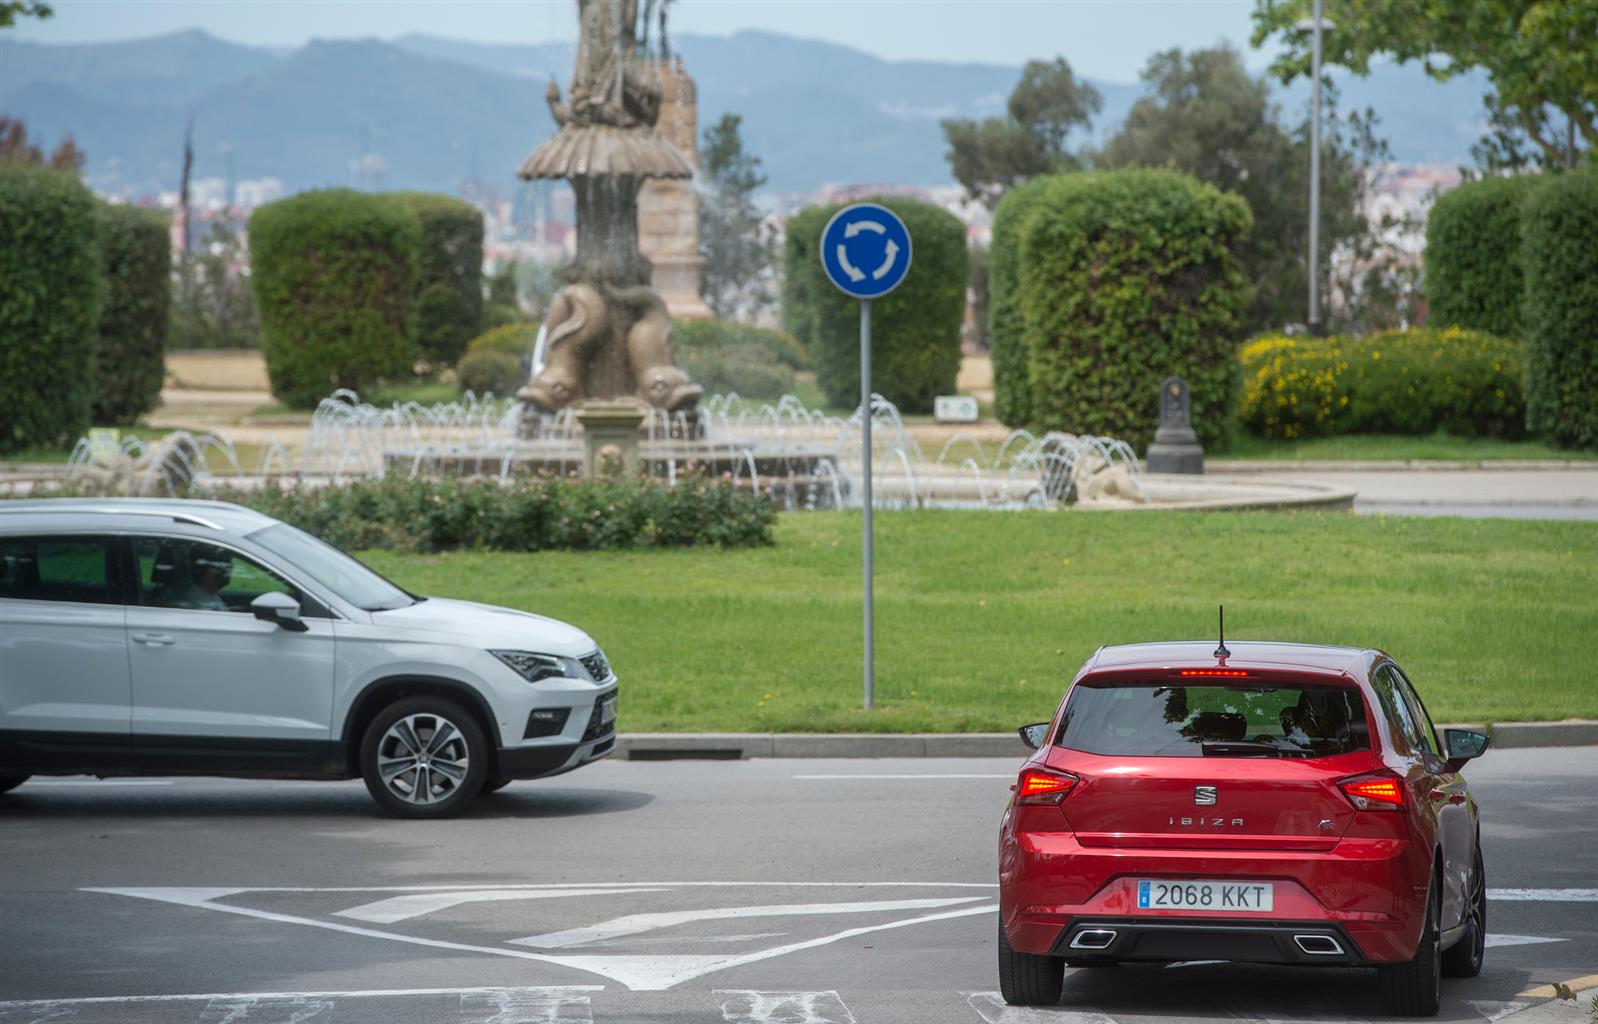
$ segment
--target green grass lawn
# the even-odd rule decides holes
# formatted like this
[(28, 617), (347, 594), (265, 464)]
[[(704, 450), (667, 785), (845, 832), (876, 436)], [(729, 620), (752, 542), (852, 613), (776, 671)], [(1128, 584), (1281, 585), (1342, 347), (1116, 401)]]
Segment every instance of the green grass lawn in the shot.
[(1289, 461), (1324, 460), (1447, 460), (1470, 461), (1533, 460), (1598, 460), (1598, 451), (1584, 451), (1556, 448), (1536, 440), (1512, 441), (1490, 438), (1463, 438), (1440, 433), (1421, 437), (1389, 435), (1355, 435), (1291, 441), (1264, 440), (1239, 433), (1230, 451), (1213, 453), (1212, 459), (1282, 460)]
[(621, 728), (630, 731), (990, 731), (1048, 718), (1079, 664), (1100, 644), (1214, 636), (1216, 603), (1227, 604), (1228, 637), (1334, 643), (1385, 648), (1408, 670), (1438, 721), (1499, 721), (1598, 717), (1598, 684), (1590, 644), (1598, 623), (1598, 526), (1593, 523), (1358, 516), (1344, 513), (1010, 513), (931, 511), (884, 514), (877, 517), (877, 712), (861, 711), (860, 519), (849, 513), (784, 514), (771, 549), (596, 553), (365, 553), (372, 565), (414, 591), (530, 609), (578, 624), (600, 640), (622, 679)]
[[(460, 400), (463, 394), (455, 384), (423, 379), (405, 383), (380, 385), (360, 393), (361, 400), (381, 408), (414, 401), (425, 406)], [(278, 401), (254, 407), (247, 416), (253, 420), (279, 420), (287, 422), (309, 421), (313, 410), (291, 407)]]

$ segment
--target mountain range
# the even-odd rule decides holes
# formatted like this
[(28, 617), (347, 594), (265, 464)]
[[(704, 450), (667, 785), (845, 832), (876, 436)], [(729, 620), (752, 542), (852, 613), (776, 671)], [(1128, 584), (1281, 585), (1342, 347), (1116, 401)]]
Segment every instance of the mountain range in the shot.
[[(364, 152), (383, 155), (383, 187), (455, 192), (465, 177), (479, 177), (509, 192), (520, 160), (554, 130), (542, 97), (545, 81), (570, 79), (573, 44), (497, 45), (412, 35), (391, 40), (317, 40), (287, 52), (232, 43), (196, 30), (145, 39), (89, 45), (45, 45), (0, 38), (0, 113), (24, 119), (34, 142), (48, 149), (67, 133), (87, 152), (90, 181), (104, 191), (146, 193), (177, 188), (184, 124), (193, 116), (196, 177), (280, 178), (289, 191), (354, 182), (354, 163)], [(827, 183), (948, 184), (940, 119), (985, 116), (1001, 111), (1020, 68), (993, 64), (890, 61), (834, 44), (751, 30), (727, 37), (685, 35), (673, 41), (698, 89), (701, 130), (728, 111), (742, 116), (745, 148), (762, 159), (772, 191), (807, 192)], [(1376, 68), (1368, 78), (1339, 81), (1343, 106), (1375, 109), (1398, 162), (1460, 165), (1480, 132), (1482, 81), (1470, 76), (1439, 85), (1413, 65)], [(1094, 82), (1105, 100), (1092, 137), (1107, 138), (1143, 90), (1140, 84)], [(1276, 98), (1296, 121), (1308, 95), (1302, 81)]]

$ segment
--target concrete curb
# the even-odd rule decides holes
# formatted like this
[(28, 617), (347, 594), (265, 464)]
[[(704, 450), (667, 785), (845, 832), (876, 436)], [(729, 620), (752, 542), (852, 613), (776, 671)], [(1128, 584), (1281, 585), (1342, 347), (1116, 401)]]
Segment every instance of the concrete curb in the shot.
[(1502, 749), (1545, 747), (1598, 745), (1598, 720), (1568, 720), (1556, 722), (1502, 723), (1491, 726), (1492, 747)]
[(1366, 473), (1432, 471), (1444, 472), (1481, 470), (1510, 472), (1521, 471), (1598, 471), (1598, 460), (1277, 460), (1250, 460), (1222, 458), (1207, 459), (1206, 469), (1237, 475), (1300, 472), (1357, 472)]
[[(620, 733), (613, 754), (627, 760), (739, 760), (753, 758), (1025, 758), (1030, 752), (1015, 733), (962, 733), (952, 734), (892, 733)], [(1487, 727), (1495, 749), (1598, 745), (1598, 721), (1576, 720), (1561, 722), (1505, 723)], [(1439, 725), (1439, 729), (1452, 727), (1482, 730), (1482, 725)]]
[(867, 733), (838, 734), (834, 733), (619, 733), (614, 755), (631, 760), (712, 759), (733, 759), (783, 757), (808, 758), (1005, 757), (1024, 758), (1030, 751), (1015, 733), (943, 734)]

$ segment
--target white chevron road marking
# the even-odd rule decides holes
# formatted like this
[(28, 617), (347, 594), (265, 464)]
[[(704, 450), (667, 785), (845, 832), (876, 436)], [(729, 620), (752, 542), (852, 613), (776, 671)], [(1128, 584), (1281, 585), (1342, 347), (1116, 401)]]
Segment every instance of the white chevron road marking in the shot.
[[(636, 991), (663, 990), (706, 974), (829, 944), (860, 935), (960, 917), (997, 913), (998, 905), (989, 903), (851, 929), (778, 947), (727, 956), (657, 955), (549, 955), (518, 949), (432, 939), (373, 928), (217, 902), (218, 896), (267, 890), (209, 889), (151, 887), (84, 887), (84, 891), (152, 900), (283, 924), (289, 924), (437, 949), (536, 961), (606, 976)], [(938, 901), (940, 905), (979, 900), (981, 896)]]
[(510, 944), (547, 949), (573, 947), (701, 921), (789, 916), (811, 916), (889, 912), (939, 908), (982, 901), (985, 897), (960, 897), (956, 898), (811, 904), (791, 904), (698, 909), (694, 910), (635, 914), (578, 928), (508, 940)]
[(986, 1024), (1116, 1024), (1113, 1018), (1098, 1012), (1073, 1010), (1054, 1007), (1046, 1008), (1015, 1007), (1006, 1004), (999, 992), (966, 993), (968, 1003), (979, 1015)]
[(661, 889), (606, 888), (537, 890), (521, 889), (495, 889), (409, 894), (368, 903), (340, 911), (334, 915), (373, 923), (390, 924), (469, 903), (543, 899), (580, 896), (585, 897), (669, 891)]
[(586, 990), (575, 989), (504, 989), (499, 991), (466, 993), (461, 996), (461, 1024), (593, 1024), (592, 1005)]
[(301, 996), (281, 997), (252, 997), (224, 998), (210, 1001), (200, 1015), (197, 1024), (308, 1024), (330, 1020), (334, 1004), (331, 1000)]
[(814, 992), (768, 992), (749, 990), (714, 990), (713, 995), (732, 997), (721, 1003), (722, 1019), (729, 1024), (857, 1024), (856, 1019), (836, 991)]

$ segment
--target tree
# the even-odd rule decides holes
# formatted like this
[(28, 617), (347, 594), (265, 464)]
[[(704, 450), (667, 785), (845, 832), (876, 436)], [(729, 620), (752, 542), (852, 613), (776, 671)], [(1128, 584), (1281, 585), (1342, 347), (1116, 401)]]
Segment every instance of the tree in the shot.
[(0, 116), (0, 164), (16, 164), (26, 166), (48, 166), (52, 169), (80, 173), (87, 155), (78, 147), (70, 135), (65, 136), (46, 161), (41, 149), (29, 141), (25, 123), (18, 119)]
[(949, 148), (947, 156), (953, 174), (971, 198), (993, 208), (1006, 191), (1034, 176), (1081, 167), (1081, 159), (1066, 148), (1067, 137), (1074, 128), (1087, 128), (1102, 106), (1102, 97), (1092, 85), (1076, 78), (1068, 62), (1062, 56), (1050, 61), (1029, 61), (1008, 100), (1005, 116), (981, 120), (949, 119), (941, 123)]
[(27, 166), (39, 166), (43, 161), (43, 155), (40, 149), (28, 141), (25, 123), (18, 119), (7, 117), (0, 117), (0, 164), (13, 164)]
[(213, 221), (202, 243), (193, 251), (179, 254), (179, 261), (174, 271), (168, 349), (215, 348), (257, 348), (260, 344), (260, 326), (248, 280), (243, 274), (246, 257), (238, 235), (223, 218)]
[[(1443, 81), (1477, 68), (1487, 73), (1493, 90), (1486, 98), (1491, 130), (1476, 157), (1492, 166), (1537, 164), (1550, 168), (1567, 165), (1567, 130), (1577, 131), (1589, 149), (1598, 146), (1598, 4), (1581, 0), (1384, 0), (1371, 3), (1337, 3), (1326, 13), (1335, 24), (1323, 36), (1323, 61), (1366, 74), (1373, 59), (1419, 60), (1431, 77)], [(1295, 28), (1298, 22), (1311, 14), (1312, 0), (1255, 0), (1253, 46), (1279, 33), (1288, 47), (1271, 68), (1284, 83), (1310, 71), (1310, 35)]]
[(700, 208), (699, 232), (702, 257), (701, 296), (718, 317), (726, 318), (758, 311), (771, 302), (770, 279), (774, 259), (773, 242), (752, 196), (767, 183), (759, 158), (745, 152), (740, 132), (741, 116), (727, 113), (703, 135), (700, 170), (706, 189)]
[[(1120, 131), (1108, 141), (1096, 162), (1103, 167), (1170, 167), (1246, 199), (1254, 215), (1254, 227), (1238, 255), (1256, 290), (1244, 322), (1250, 332), (1273, 329), (1304, 320), (1307, 313), (1308, 182), (1309, 146), (1307, 121), (1291, 128), (1284, 124), (1266, 80), (1249, 76), (1237, 51), (1224, 45), (1186, 52), (1173, 49), (1153, 54), (1141, 75), (1149, 93), (1135, 103)], [(1361, 211), (1371, 182), (1363, 169), (1381, 164), (1385, 151), (1370, 116), (1337, 117), (1334, 94), (1323, 138), (1320, 255), (1325, 295), (1335, 266), (1344, 277), (1338, 294), (1347, 299), (1340, 311), (1361, 320), (1381, 320), (1351, 306), (1352, 296), (1368, 294), (1386, 303), (1386, 278), (1380, 274), (1366, 283), (1364, 275), (1378, 261), (1379, 239)], [(1354, 264), (1360, 268), (1358, 277), (1348, 277)]]
[(42, 0), (0, 0), (0, 29), (12, 26), (18, 17), (36, 17), (42, 20), (53, 16), (53, 11), (50, 5)]
[(59, 143), (49, 159), (49, 166), (53, 169), (80, 174), (86, 160), (86, 155), (76, 144), (72, 137), (68, 135)]

